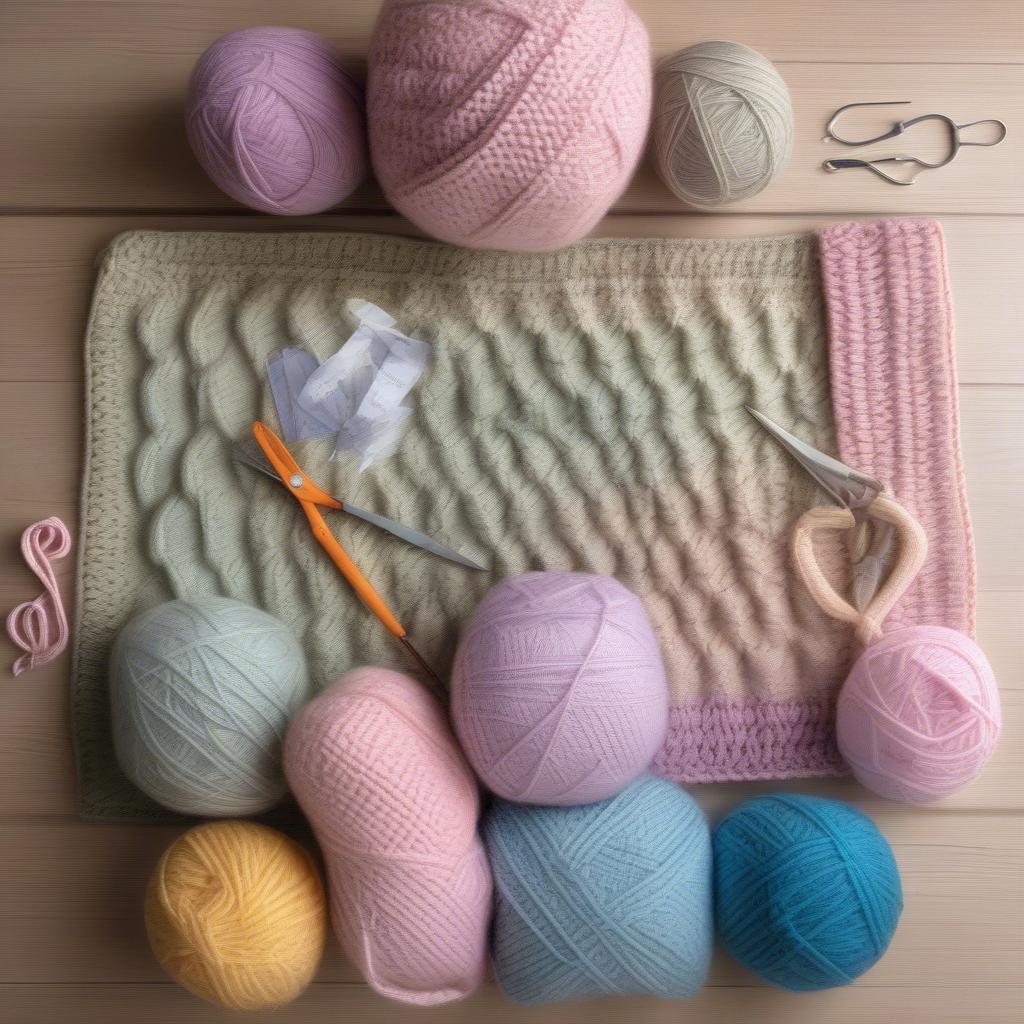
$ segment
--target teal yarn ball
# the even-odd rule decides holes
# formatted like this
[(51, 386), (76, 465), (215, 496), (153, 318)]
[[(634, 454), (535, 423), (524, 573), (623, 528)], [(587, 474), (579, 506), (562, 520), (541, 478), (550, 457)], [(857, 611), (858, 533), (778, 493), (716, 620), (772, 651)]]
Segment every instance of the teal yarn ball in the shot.
[(902, 890), (897, 866), (889, 844), (869, 818), (846, 803), (808, 796), (781, 794), (749, 800), (729, 814), (713, 833), (716, 925), (723, 945), (736, 960), (769, 983), (793, 991), (813, 991), (849, 984), (875, 964), (888, 948), (902, 909)]
[(506, 996), (518, 1004), (531, 1005), (610, 994), (653, 994), (671, 999), (695, 995), (705, 980), (710, 960), (713, 931), (710, 830), (702, 812), (690, 796), (673, 784), (650, 775), (641, 777), (616, 796), (596, 803), (573, 807), (535, 806), (496, 801), (485, 820), (484, 833), (496, 886), (493, 953), (498, 983)]
[(287, 791), (282, 766), (282, 742), (291, 717), (311, 696), (305, 657), (296, 639), (283, 623), (260, 610), (227, 598), (211, 597), (195, 601), (173, 600), (141, 613), (123, 628), (115, 643), (110, 662), (110, 690), (113, 737), (117, 759), (125, 775), (142, 791), (163, 806), (183, 814), (207, 816), (236, 816), (259, 813), (276, 805)]

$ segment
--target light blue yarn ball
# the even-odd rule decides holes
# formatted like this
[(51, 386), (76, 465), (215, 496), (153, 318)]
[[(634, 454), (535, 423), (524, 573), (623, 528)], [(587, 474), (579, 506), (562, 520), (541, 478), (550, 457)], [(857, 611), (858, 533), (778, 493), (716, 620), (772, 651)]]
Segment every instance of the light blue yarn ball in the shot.
[(711, 835), (702, 812), (690, 796), (668, 781), (644, 775), (616, 796), (596, 803), (571, 807), (540, 807), (497, 801), (486, 818), (484, 832), (496, 885), (496, 911), (493, 929), (493, 952), (498, 983), (510, 999), (525, 1006), (607, 994), (636, 993), (681, 998), (696, 994), (706, 978), (712, 946)]
[(874, 965), (888, 947), (902, 909), (902, 890), (897, 866), (889, 844), (869, 818), (845, 803), (809, 796), (782, 794), (751, 799), (732, 812), (714, 830), (714, 850), (716, 923), (723, 945), (742, 965), (772, 984), (789, 990), (812, 991), (848, 984)]
[(312, 696), (305, 658), (295, 637), (283, 623), (263, 611), (224, 597), (210, 597), (195, 601), (172, 600), (140, 614), (124, 626), (114, 646), (109, 667), (113, 740), (121, 770), (136, 786), (160, 804), (179, 813), (206, 816), (235, 816), (259, 813), (273, 807), (287, 792), (282, 765), (282, 742), (291, 717)]

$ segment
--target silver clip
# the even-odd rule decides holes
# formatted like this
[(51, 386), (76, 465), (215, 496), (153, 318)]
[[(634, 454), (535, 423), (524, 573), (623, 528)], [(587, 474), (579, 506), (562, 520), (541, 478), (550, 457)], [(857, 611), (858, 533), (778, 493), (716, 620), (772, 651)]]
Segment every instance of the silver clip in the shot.
[[(866, 169), (892, 184), (904, 186), (911, 185), (921, 170), (939, 168), (948, 164), (956, 157), (961, 147), (969, 146), (988, 147), (997, 145), (1005, 139), (1007, 132), (1005, 123), (997, 119), (987, 119), (958, 124), (950, 117), (940, 114), (927, 114), (894, 123), (893, 127), (873, 138), (855, 140), (839, 135), (835, 129), (836, 123), (845, 112), (860, 107), (907, 105), (912, 101), (872, 101), (847, 104), (836, 110), (826, 125), (824, 141), (835, 141), (848, 146), (866, 146), (899, 136), (915, 125), (929, 120), (942, 122), (949, 129), (950, 147), (946, 156), (938, 161), (929, 161), (916, 157), (900, 154), (872, 159), (851, 158), (827, 160), (821, 165), (829, 172), (855, 168)], [(980, 125), (988, 124), (997, 126), (997, 137), (989, 141), (971, 141), (962, 139), (962, 131)], [(918, 169), (909, 179), (896, 177), (881, 170), (880, 164), (912, 164)]]

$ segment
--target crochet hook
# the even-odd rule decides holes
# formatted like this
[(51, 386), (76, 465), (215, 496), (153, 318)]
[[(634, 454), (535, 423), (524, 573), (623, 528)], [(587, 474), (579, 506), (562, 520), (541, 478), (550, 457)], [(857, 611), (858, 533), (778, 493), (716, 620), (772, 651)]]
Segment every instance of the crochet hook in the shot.
[(320, 507), (339, 509), (342, 503), (322, 490), (307, 477), (279, 437), (268, 426), (257, 420), (252, 427), (253, 436), (285, 487), (299, 503), (307, 519), (313, 535), (363, 603), (402, 644), (421, 669), (444, 691), (440, 679), (413, 645), (406, 630), (330, 531), (320, 511)]

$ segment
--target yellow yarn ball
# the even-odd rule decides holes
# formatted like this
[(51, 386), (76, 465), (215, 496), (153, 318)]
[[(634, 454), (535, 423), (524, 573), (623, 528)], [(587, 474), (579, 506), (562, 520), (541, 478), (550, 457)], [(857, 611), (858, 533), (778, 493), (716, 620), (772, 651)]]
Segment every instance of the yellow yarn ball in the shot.
[(145, 907), (146, 928), (154, 954), (166, 972), (187, 990), (213, 1003), (233, 1009), (258, 1009), (282, 1005), (297, 997), (310, 982), (322, 957), (327, 925), (326, 901), (319, 871), (311, 855), (288, 836), (265, 826), (243, 821), (222, 821), (196, 826), (177, 839), (163, 855), (149, 884)]

